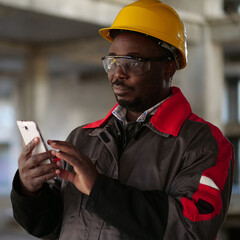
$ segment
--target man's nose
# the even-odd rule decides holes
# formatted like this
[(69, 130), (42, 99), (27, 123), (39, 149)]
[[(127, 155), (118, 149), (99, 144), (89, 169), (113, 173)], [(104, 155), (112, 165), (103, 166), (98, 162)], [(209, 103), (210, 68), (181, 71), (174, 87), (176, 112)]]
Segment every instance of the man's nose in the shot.
[(127, 74), (123, 65), (122, 64), (118, 64), (116, 68), (115, 74), (115, 78), (120, 78), (118, 77), (122, 78), (127, 76)]

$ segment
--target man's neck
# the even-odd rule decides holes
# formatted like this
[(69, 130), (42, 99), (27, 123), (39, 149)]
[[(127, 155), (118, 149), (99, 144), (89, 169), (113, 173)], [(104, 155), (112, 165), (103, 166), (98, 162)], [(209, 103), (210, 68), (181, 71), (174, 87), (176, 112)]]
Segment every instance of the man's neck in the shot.
[(127, 110), (126, 114), (126, 118), (128, 122), (135, 122), (138, 118), (143, 112), (134, 112), (130, 110)]

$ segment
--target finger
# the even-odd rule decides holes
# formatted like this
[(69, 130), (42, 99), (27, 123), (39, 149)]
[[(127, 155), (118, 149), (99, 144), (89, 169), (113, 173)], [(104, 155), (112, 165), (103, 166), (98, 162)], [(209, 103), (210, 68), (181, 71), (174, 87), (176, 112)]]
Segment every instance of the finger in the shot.
[(55, 169), (54, 171), (52, 171), (47, 174), (46, 174), (33, 178), (31, 182), (31, 187), (32, 189), (36, 189), (39, 187), (37, 186), (42, 186), (42, 184), (52, 179), (57, 176), (56, 171)]
[(24, 146), (19, 158), (19, 161), (26, 160), (31, 156), (32, 152), (35, 147), (39, 142), (39, 138), (34, 138), (33, 140), (28, 143), (28, 144)]
[(52, 154), (58, 158), (62, 159), (61, 158), (59, 154), (57, 156), (57, 153), (66, 153), (71, 156), (73, 156), (77, 159), (82, 160), (82, 159), (86, 159), (87, 157), (76, 149), (75, 146), (68, 142), (64, 141), (48, 140), (48, 142), (50, 145), (52, 147), (59, 150), (58, 152), (53, 150)]
[(51, 140), (48, 140), (48, 143), (52, 148), (60, 150), (60, 151), (70, 153), (70, 152), (74, 154), (75, 153), (77, 152), (75, 147), (70, 143), (65, 141), (61, 141), (53, 140), (55, 141)]
[(21, 179), (22, 184), (25, 188), (26, 189), (31, 192), (35, 192), (39, 190), (42, 186), (43, 183), (57, 176), (56, 172), (55, 172), (58, 167), (57, 167), (55, 163), (51, 163), (53, 164), (44, 165), (30, 169), (20, 170), (19, 171), (20, 181)]
[(51, 163), (51, 164), (42, 165), (34, 168), (30, 170), (31, 172), (32, 179), (33, 178), (37, 178), (42, 176), (47, 175), (50, 173), (56, 172), (54, 171), (58, 168), (56, 164), (55, 163)]
[(67, 144), (71, 144), (65, 141), (53, 140), (48, 140), (47, 143), (52, 146), (62, 146)]
[(55, 153), (57, 158), (59, 158), (67, 162), (74, 167), (74, 168), (77, 172), (77, 168), (78, 169), (80, 164), (82, 163), (82, 159), (80, 158), (78, 158), (74, 155), (73, 155), (59, 151), (60, 152), (57, 152)]
[(75, 174), (69, 171), (67, 171), (63, 169), (57, 169), (55, 172), (59, 177), (72, 183), (74, 183)]
[(32, 155), (30, 159), (29, 157), (29, 165), (30, 163), (29, 167), (31, 168), (39, 165), (43, 163), (45, 160), (50, 159), (51, 159), (52, 156), (51, 151), (46, 151), (48, 152), (39, 153), (41, 154)]

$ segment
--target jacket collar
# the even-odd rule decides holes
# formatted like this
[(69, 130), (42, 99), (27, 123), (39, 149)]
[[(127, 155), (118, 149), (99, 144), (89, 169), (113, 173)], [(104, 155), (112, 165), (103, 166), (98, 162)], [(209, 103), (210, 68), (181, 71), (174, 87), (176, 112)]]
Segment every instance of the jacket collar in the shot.
[(175, 138), (178, 134), (183, 124), (191, 114), (192, 112), (191, 107), (189, 103), (184, 96), (179, 88), (175, 87), (171, 88), (172, 93), (172, 97), (163, 102), (157, 110), (157, 111), (151, 119), (152, 124), (158, 131), (175, 136)]
[(94, 122), (86, 125), (82, 128), (86, 128), (84, 129), (89, 128), (97, 128), (102, 126), (106, 123), (108, 122), (112, 115), (112, 111), (116, 108), (116, 106), (120, 105), (117, 103), (110, 111), (105, 118)]
[[(164, 101), (157, 110), (156, 112), (151, 119), (150, 123), (159, 131), (163, 133), (169, 134), (175, 136), (177, 136), (183, 124), (190, 115), (192, 112), (190, 105), (182, 93), (180, 89), (176, 87), (172, 87), (171, 89), (172, 93), (172, 96)], [(111, 116), (112, 116), (112, 112), (118, 104), (116, 104), (107, 115), (104, 119), (91, 123), (83, 127), (84, 128), (97, 128), (102, 126), (107, 122), (108, 122)]]

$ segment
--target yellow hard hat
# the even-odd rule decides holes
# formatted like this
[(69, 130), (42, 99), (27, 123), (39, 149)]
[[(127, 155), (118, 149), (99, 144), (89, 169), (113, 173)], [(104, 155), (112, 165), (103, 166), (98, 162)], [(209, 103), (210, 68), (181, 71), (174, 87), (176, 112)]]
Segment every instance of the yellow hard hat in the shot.
[(119, 13), (111, 27), (107, 28), (103, 28), (99, 30), (100, 35), (104, 38), (111, 42), (114, 41), (110, 35), (110, 30), (127, 30), (142, 33), (153, 37), (161, 40), (175, 47), (178, 51), (176, 58), (180, 69), (182, 69), (186, 66), (187, 62), (187, 51), (186, 34), (184, 26), (179, 16), (175, 10), (168, 5), (164, 4), (157, 0), (139, 0), (123, 8)]

